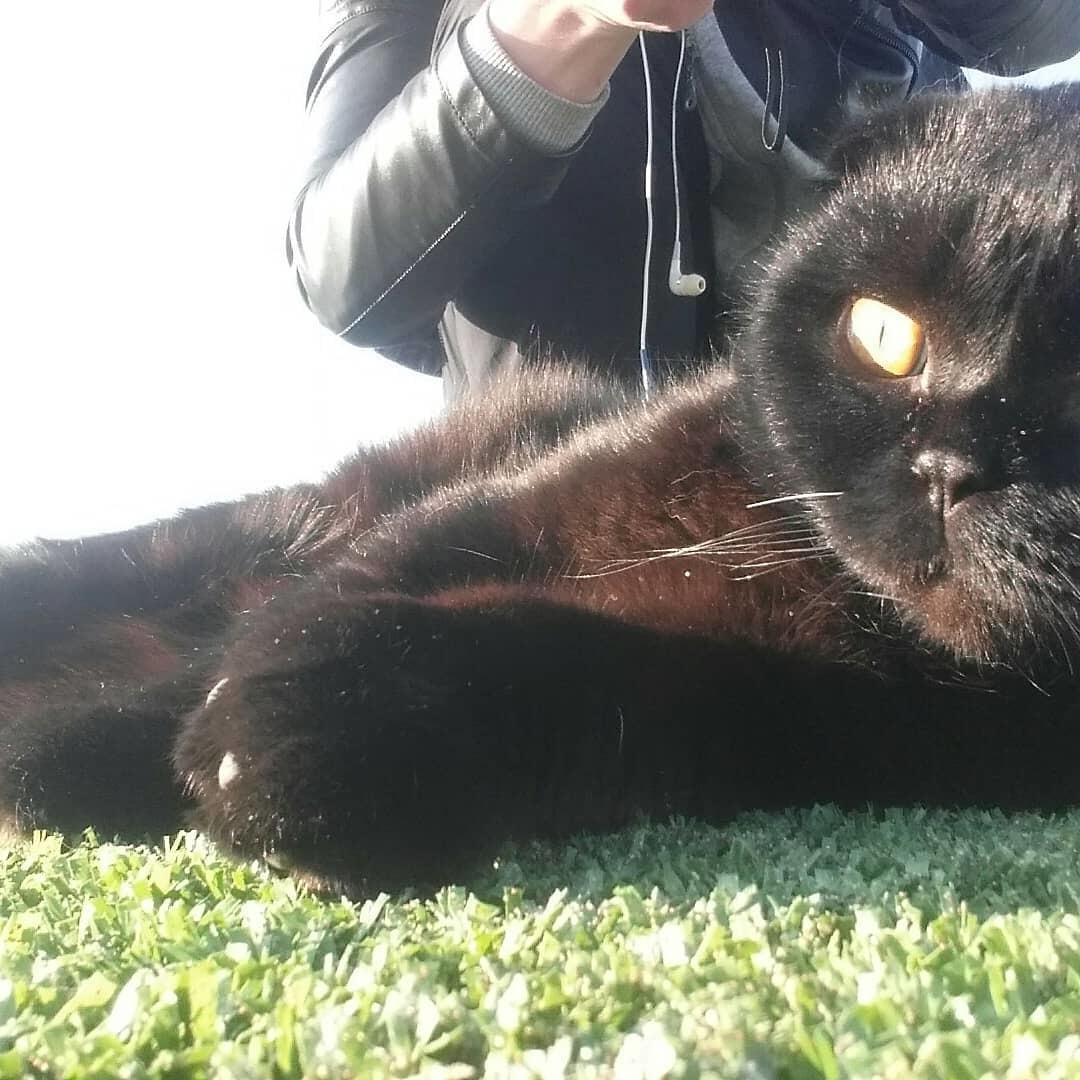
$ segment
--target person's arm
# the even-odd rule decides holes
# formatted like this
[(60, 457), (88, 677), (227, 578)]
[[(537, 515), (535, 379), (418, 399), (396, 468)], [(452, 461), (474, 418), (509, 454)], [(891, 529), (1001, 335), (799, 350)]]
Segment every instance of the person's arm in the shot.
[[(392, 345), (428, 333), (461, 282), (512, 232), (519, 214), (551, 197), (603, 100), (607, 78), (633, 40), (634, 26), (619, 24), (621, 0), (509, 0), (509, 17), (490, 20), (486, 6), (428, 62), (439, 6), (436, 0), (336, 0), (328, 5), (336, 22), (321, 48), (309, 89), (310, 166), (289, 227), (287, 254), (309, 307), (325, 325), (355, 344)], [(650, 0), (650, 5), (689, 22), (709, 6), (709, 0)], [(547, 71), (573, 72), (579, 81), (573, 88), (547, 78)]]
[(483, 258), (516, 210), (546, 196), (563, 175), (569, 159), (541, 154), (517, 143), (488, 105), (466, 65), (459, 34), (451, 39), (433, 64), (429, 60), (439, 6), (434, 0), (358, 2), (348, 0), (331, 5), (340, 20), (324, 41), (308, 87), (308, 165), (288, 230), (288, 256), (302, 294), (314, 314), (330, 329), (358, 345), (389, 345), (429, 334), (453, 290)]
[(902, 8), (921, 23), (927, 33), (920, 34), (934, 47), (952, 55), (962, 64), (996, 74), (1016, 75), (1069, 58), (1080, 52), (1080, 0), (901, 0)]

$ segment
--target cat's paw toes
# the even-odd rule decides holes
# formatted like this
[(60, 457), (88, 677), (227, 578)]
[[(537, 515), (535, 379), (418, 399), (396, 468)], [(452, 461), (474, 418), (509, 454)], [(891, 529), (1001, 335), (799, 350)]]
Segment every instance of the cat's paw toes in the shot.
[(203, 705), (185, 718), (174, 756), (176, 771), (195, 804), (193, 823), (225, 849), (242, 858), (257, 858), (317, 884), (356, 889), (422, 882), (442, 873), (447, 853), (446, 821), (456, 815), (444, 805), (452, 790), (439, 737), (429, 737), (444, 698), (441, 689), (413, 665), (401, 661), (410, 651), (397, 649), (372, 628), (370, 613), (351, 611), (347, 617), (291, 626), (288, 634), (266, 632), (237, 648), (208, 692)]
[(239, 857), (262, 859), (282, 869), (305, 861), (305, 855), (318, 848), (317, 837), (325, 811), (321, 801), (334, 802), (335, 791), (320, 784), (318, 725), (289, 699), (286, 679), (274, 704), (273, 692), (261, 708), (253, 699), (253, 688), (240, 678), (221, 679), (210, 692), (205, 704), (187, 717), (175, 753), (175, 763), (183, 786), (195, 803), (191, 821), (224, 848)]

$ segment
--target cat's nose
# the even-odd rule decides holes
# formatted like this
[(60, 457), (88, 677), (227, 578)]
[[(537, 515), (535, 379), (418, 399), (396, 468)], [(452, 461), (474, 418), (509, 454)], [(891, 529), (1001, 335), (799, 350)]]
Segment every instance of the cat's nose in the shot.
[(912, 465), (912, 471), (927, 483), (930, 501), (936, 512), (944, 516), (968, 496), (985, 487), (984, 478), (976, 462), (971, 458), (952, 450), (939, 449), (921, 451)]

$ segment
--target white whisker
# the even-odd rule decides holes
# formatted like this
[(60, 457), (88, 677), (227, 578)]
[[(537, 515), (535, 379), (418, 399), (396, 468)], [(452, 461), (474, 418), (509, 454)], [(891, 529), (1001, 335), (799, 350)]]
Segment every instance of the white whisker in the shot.
[(731, 579), (737, 581), (746, 581), (753, 580), (783, 566), (822, 558), (820, 554), (813, 554), (778, 560), (773, 562), (759, 565), (754, 568), (753, 572), (740, 575)]
[(747, 505), (746, 509), (753, 509), (788, 502), (820, 498), (839, 497), (846, 493), (842, 491), (822, 491), (820, 492), (810, 492), (758, 501)]
[(467, 548), (448, 545), (446, 550), (454, 551), (470, 555), (504, 565), (505, 560), (493, 555), (479, 551)]
[(590, 580), (634, 570), (662, 561), (690, 559), (703, 560), (716, 567), (737, 571), (756, 567), (770, 568), (805, 559), (826, 557), (832, 549), (809, 521), (805, 512), (799, 512), (753, 523), (730, 531), (720, 536), (677, 547), (649, 550), (636, 556), (614, 559), (601, 564), (593, 571), (562, 575), (568, 580)]

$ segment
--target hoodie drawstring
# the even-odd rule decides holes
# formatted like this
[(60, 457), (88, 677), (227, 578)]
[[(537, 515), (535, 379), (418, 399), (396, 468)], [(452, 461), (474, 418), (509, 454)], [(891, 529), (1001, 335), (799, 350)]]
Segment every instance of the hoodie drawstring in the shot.
[[(764, 45), (766, 72), (766, 90), (761, 125), (761, 143), (768, 153), (780, 153), (786, 138), (788, 121), (786, 103), (786, 89), (783, 48), (775, 27), (769, 15), (769, 0), (758, 0), (757, 11), (759, 32)], [(770, 137), (769, 130), (770, 122), (775, 116), (775, 128)]]

